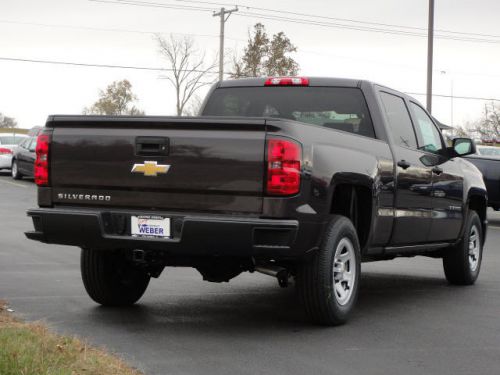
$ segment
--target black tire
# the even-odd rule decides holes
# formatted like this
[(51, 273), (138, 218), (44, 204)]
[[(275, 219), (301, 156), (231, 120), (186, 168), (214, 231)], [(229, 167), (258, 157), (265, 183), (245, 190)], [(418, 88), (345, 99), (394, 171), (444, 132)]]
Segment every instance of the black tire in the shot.
[[(480, 270), (482, 260), (483, 244), (483, 237), (481, 221), (477, 213), (471, 210), (468, 215), (463, 237), (461, 241), (456, 245), (448, 249), (443, 257), (443, 265), (446, 278), (449, 283), (457, 285), (470, 285), (474, 284), (478, 277)], [(470, 242), (474, 242), (474, 250), (469, 250)], [(473, 232), (475, 232), (475, 239), (473, 239)], [(476, 244), (479, 248), (475, 248)]]
[(148, 274), (129, 263), (121, 251), (104, 250), (82, 249), (81, 254), (81, 272), (84, 285), (89, 296), (96, 302), (105, 306), (128, 306), (133, 304), (141, 298), (149, 284), (150, 278)]
[[(334, 215), (329, 223), (322, 238), (320, 247), (308, 262), (300, 265), (297, 271), (297, 292), (307, 314), (313, 322), (323, 325), (333, 326), (343, 324), (347, 321), (357, 300), (361, 267), (360, 262), (360, 247), (356, 231), (350, 220), (342, 216)], [(349, 242), (353, 248), (348, 250), (352, 255), (351, 260), (340, 267), (336, 259), (336, 251)], [(351, 289), (337, 279), (343, 277), (344, 272), (334, 271), (334, 267), (338, 269), (346, 270), (350, 272), (355, 271), (351, 277), (353, 281)], [(349, 289), (350, 296), (346, 301), (342, 301), (335, 286), (340, 283), (337, 287)]]
[(12, 178), (16, 180), (20, 180), (22, 178), (22, 174), (20, 173), (18, 167), (17, 162), (15, 159), (12, 161), (11, 170), (11, 174)]

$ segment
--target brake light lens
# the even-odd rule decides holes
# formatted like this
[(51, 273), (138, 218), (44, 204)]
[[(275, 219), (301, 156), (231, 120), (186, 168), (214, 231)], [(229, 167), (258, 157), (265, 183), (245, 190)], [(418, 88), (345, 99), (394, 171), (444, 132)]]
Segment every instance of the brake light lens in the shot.
[(309, 79), (304, 77), (271, 77), (266, 80), (264, 85), (267, 86), (309, 86)]
[(300, 173), (302, 153), (300, 144), (294, 141), (282, 139), (267, 139), (267, 183), (266, 190), (267, 194), (272, 195), (285, 196), (297, 194), (300, 189)]
[(12, 150), (8, 149), (9, 148), (4, 148), (0, 147), (0, 154), (11, 154), (13, 153)]
[(34, 167), (34, 173), (35, 183), (39, 186), (49, 186), (49, 162), (50, 140), (50, 135), (46, 134), (42, 134), (37, 137), (36, 154), (36, 159)]

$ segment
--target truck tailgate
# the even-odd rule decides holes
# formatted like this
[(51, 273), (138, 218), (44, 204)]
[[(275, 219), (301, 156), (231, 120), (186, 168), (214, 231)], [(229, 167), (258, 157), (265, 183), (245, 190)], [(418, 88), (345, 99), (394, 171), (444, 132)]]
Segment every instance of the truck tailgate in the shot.
[(248, 212), (262, 212), (265, 147), (265, 119), (135, 117), (53, 116), (46, 125), (53, 128), (50, 170), (53, 202), (57, 204), (90, 205), (169, 210)]

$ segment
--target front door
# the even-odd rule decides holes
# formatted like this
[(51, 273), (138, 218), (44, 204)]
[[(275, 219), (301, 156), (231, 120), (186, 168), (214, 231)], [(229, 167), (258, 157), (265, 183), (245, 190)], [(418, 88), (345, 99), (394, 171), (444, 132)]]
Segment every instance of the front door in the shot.
[(428, 240), (430, 242), (436, 242), (452, 240), (458, 238), (463, 220), (463, 208), (464, 188), (463, 184), (464, 180), (462, 170), (455, 159), (450, 159), (447, 154), (445, 145), (440, 132), (430, 117), (421, 106), (410, 101), (410, 108), (413, 116), (417, 134), (418, 141), (422, 150), (426, 152), (428, 161), (432, 166), (432, 198), (433, 218)]

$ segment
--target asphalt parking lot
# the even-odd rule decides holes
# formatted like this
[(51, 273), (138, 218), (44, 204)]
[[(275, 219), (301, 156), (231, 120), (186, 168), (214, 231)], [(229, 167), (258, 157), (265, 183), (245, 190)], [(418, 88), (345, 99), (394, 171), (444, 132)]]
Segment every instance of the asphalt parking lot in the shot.
[(166, 269), (160, 279), (154, 279), (145, 295), (137, 306), (123, 310), (99, 307), (87, 297), (80, 278), (78, 248), (46, 245), (25, 239), (23, 232), (31, 228), (31, 223), (25, 214), (25, 210), (36, 205), (36, 188), (31, 181), (14, 181), (6, 173), (0, 173), (0, 299), (5, 299), (20, 316), (28, 320), (44, 320), (56, 331), (83, 337), (94, 344), (107, 347), (147, 374), (383, 374), (500, 374), (500, 215), (491, 211), (489, 236), (484, 254), (483, 267), (477, 285), (470, 287), (453, 287), (446, 284), (440, 261), (421, 257), (364, 264), (360, 298), (353, 319), (343, 327), (325, 328), (311, 326), (297, 305), (293, 288), (280, 289), (275, 280), (260, 274), (243, 274), (228, 284), (214, 284), (203, 282), (196, 271), (189, 269)]

